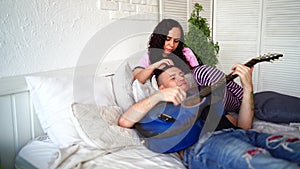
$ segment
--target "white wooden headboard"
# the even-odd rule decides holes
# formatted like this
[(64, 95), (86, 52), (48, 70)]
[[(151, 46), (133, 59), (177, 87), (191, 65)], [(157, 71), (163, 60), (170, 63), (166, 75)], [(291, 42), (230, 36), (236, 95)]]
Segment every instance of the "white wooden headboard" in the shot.
[[(5, 78), (0, 79), (0, 142), (0, 155), (1, 165), (2, 169), (13, 169), (16, 155), (19, 151), (27, 142), (36, 137), (44, 134), (39, 121), (34, 111), (33, 105), (31, 101), (30, 94), (26, 82), (25, 77), (26, 75), (22, 76)], [(71, 68), (69, 69), (65, 69), (46, 72), (36, 73), (33, 75), (56, 76), (73, 76), (75, 69)], [(79, 70), (82, 71), (90, 71), (85, 68)]]
[(20, 76), (21, 77), (6, 78), (0, 80), (0, 135), (0, 153), (1, 165), (3, 169), (9, 169), (14, 168), (14, 162), (15, 156), (22, 146), (31, 139), (39, 135), (44, 134), (41, 128), (38, 120), (35, 114), (31, 103), (28, 89), (24, 77)]

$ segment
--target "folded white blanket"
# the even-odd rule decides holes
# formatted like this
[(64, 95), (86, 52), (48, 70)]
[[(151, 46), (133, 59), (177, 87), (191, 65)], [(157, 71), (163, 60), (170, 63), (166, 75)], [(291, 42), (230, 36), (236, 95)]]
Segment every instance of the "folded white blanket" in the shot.
[(81, 144), (76, 144), (78, 145), (71, 146), (67, 148), (61, 149), (57, 152), (59, 156), (50, 166), (51, 169), (85, 169), (96, 168), (107, 169), (117, 168), (136, 169), (147, 168), (168, 169), (172, 168), (181, 169), (186, 169), (177, 154), (178, 153), (170, 154), (162, 154), (153, 152), (149, 150), (143, 145), (130, 146), (121, 148), (119, 150), (115, 149), (113, 152), (109, 152), (98, 149), (87, 147)]
[(292, 137), (296, 137), (300, 138), (300, 132), (299, 128), (290, 126), (287, 124), (280, 124), (269, 122), (258, 120), (254, 120), (253, 125), (253, 129), (258, 130), (256, 131), (267, 133), (279, 135), (284, 135)]

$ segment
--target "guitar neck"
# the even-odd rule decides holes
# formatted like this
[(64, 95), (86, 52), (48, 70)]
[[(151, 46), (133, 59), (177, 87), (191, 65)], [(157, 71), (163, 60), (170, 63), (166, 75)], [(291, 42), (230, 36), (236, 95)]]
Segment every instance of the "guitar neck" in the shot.
[[(210, 93), (211, 95), (212, 90), (214, 90), (220, 87), (225, 85), (229, 82), (236, 78), (239, 75), (233, 75), (233, 72), (229, 73), (231, 74), (226, 75), (226, 76), (210, 86), (207, 86), (201, 89), (198, 94), (196, 94), (190, 97), (185, 100), (185, 103), (188, 103), (189, 101), (199, 97), (202, 98), (208, 96)], [(266, 61), (271, 62), (272, 62), (276, 60), (280, 60), (283, 56), (283, 54), (274, 53), (272, 54), (265, 54), (263, 55), (252, 59), (246, 63), (244, 65), (248, 67), (251, 67), (260, 62)], [(192, 94), (194, 90), (195, 92), (195, 89), (198, 89), (198, 85), (196, 86), (191, 88)]]
[[(202, 89), (199, 93), (200, 97), (205, 97), (211, 93), (212, 88), (216, 89), (217, 88), (224, 84), (225, 81), (226, 84), (231, 81), (237, 77), (239, 76), (237, 75), (233, 75), (233, 72), (231, 72), (231, 73), (225, 76), (226, 77), (220, 80), (214, 84), (210, 86), (208, 86)], [(254, 65), (259, 62), (258, 61), (254, 59), (252, 59), (243, 65), (246, 65), (244, 66), (250, 67), (254, 66)]]
[[(229, 73), (231, 74), (226, 75), (225, 80), (226, 78), (226, 83), (227, 83), (233, 80), (237, 77), (239, 76), (237, 75), (233, 75), (233, 72)], [(246, 65), (244, 66), (251, 67), (258, 63), (257, 60), (253, 59), (252, 59), (243, 65)]]

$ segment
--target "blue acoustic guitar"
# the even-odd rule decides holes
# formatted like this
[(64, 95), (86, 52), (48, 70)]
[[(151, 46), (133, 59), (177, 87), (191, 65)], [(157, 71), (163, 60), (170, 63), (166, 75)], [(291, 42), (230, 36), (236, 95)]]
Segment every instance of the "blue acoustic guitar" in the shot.
[[(223, 101), (222, 92), (226, 83), (237, 77), (231, 73), (213, 85), (202, 88), (197, 86), (190, 89), (187, 91), (188, 97), (181, 105), (175, 106), (171, 103), (167, 102), (161, 102), (152, 108), (144, 118), (140, 122), (135, 124), (137, 130), (146, 147), (154, 152), (165, 153), (177, 152), (190, 146), (198, 140), (205, 122), (201, 116), (202, 112), (207, 109), (211, 109), (220, 116), (224, 114)], [(246, 66), (251, 67), (257, 63), (267, 61), (271, 62), (280, 59), (284, 56), (281, 54), (266, 54), (252, 59), (245, 64)]]

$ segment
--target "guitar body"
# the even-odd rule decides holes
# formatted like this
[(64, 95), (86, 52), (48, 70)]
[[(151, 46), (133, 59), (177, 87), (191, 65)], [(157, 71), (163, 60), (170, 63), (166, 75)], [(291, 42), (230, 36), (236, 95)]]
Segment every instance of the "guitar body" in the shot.
[[(190, 146), (195, 143), (198, 139), (202, 129), (204, 122), (200, 116), (202, 111), (210, 105), (210, 97), (204, 97), (200, 103), (192, 107), (184, 107), (180, 105), (174, 107), (173, 103), (160, 103), (150, 110), (148, 114), (138, 123), (135, 126), (141, 137), (144, 141), (145, 146), (154, 152), (165, 153), (177, 152)], [(167, 117), (165, 118), (161, 118), (162, 113)], [(174, 121), (173, 119), (179, 119)]]

